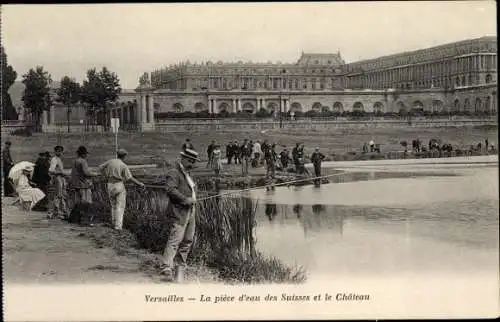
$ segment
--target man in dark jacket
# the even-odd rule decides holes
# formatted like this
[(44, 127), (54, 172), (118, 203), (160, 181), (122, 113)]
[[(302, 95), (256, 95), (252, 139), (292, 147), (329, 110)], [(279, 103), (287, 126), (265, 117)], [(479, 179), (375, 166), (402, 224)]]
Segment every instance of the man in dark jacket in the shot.
[(289, 153), (287, 149), (288, 148), (284, 148), (284, 149), (280, 154), (280, 159), (282, 167), (282, 170), (285, 171), (288, 167), (288, 163), (290, 158)]
[(240, 148), (241, 161), (242, 167), (242, 173), (244, 176), (248, 175), (248, 168), (252, 153), (252, 148), (251, 143), (248, 142), (248, 139), (244, 139), (244, 143), (243, 144)]
[(226, 152), (227, 164), (230, 165), (233, 157), (234, 156), (234, 152), (233, 143), (231, 140), (226, 146)]
[(299, 168), (298, 159), (298, 152), (300, 144), (298, 143), (296, 143), (296, 145), (292, 150), (292, 160), (296, 168), (296, 172), (298, 172)]
[(193, 169), (196, 161), (199, 161), (197, 152), (193, 150), (187, 149), (181, 152), (181, 158), (172, 169), (169, 170), (166, 176), (166, 191), (170, 201), (166, 214), (171, 224), (170, 230), (166, 246), (163, 255), (163, 264), (161, 268), (161, 274), (165, 276), (168, 280), (173, 280), (174, 276), (174, 265), (175, 267), (175, 278), (177, 282), (182, 282), (185, 268), (187, 264), (187, 258), (191, 248), (195, 234), (195, 213), (196, 191), (195, 183), (190, 174), (191, 169)]
[(214, 149), (216, 144), (215, 140), (212, 140), (212, 143), (208, 146), (207, 150), (207, 154), (208, 160), (206, 167), (209, 167), (211, 165), (212, 161), (212, 153)]
[(269, 178), (274, 178), (275, 176), (276, 166), (277, 156), (278, 158), (275, 148), (276, 148), (276, 144), (272, 144), (272, 146), (267, 149), (266, 152), (266, 163), (267, 167), (266, 176)]
[(50, 163), (50, 157), (51, 157), (49, 152), (39, 153), (39, 156), (35, 163), (33, 175), (32, 180), (37, 186), (41, 190), (47, 195), (49, 186), (51, 181), (51, 177), (49, 173)]
[(12, 159), (10, 151), (11, 143), (10, 141), (6, 141), (5, 146), (2, 152), (3, 163), (2, 166), (3, 174), (4, 178), (4, 182), (3, 186), (4, 190), (4, 196), (12, 196), (15, 192), (11, 181), (8, 177), (10, 171), (14, 164), (13, 160)]
[(240, 146), (239, 146), (237, 141), (234, 141), (233, 144), (233, 151), (235, 162), (235, 164), (241, 164), (241, 155)]
[[(317, 147), (311, 156), (311, 161), (313, 164), (316, 178), (321, 177), (321, 163), (325, 157), (319, 150), (319, 148)], [(315, 179), (315, 183), (319, 183), (320, 182), (319, 180), (321, 179)]]

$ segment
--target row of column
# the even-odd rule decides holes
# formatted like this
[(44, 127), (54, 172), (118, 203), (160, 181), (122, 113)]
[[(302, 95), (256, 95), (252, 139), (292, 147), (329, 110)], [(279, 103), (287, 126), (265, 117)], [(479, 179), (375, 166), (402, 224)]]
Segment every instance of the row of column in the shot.
[(137, 112), (137, 122), (140, 124), (149, 124), (154, 123), (154, 100), (152, 95), (139, 95), (137, 98), (137, 107), (138, 105)]
[[(243, 99), (237, 98), (232, 98), (232, 113), (236, 113), (242, 110), (242, 105), (241, 100)], [(209, 100), (209, 113), (214, 114), (219, 113), (217, 102), (217, 99), (213, 98)], [(255, 98), (256, 105), (254, 112), (256, 112), (262, 108), (266, 108), (266, 98)], [(280, 110), (287, 113), (290, 109), (289, 99), (281, 99), (279, 104)], [(272, 101), (276, 101), (273, 98)]]
[(50, 107), (50, 111), (48, 111), (44, 110), (42, 114), (42, 120), (41, 120), (43, 125), (52, 124), (52, 126), (55, 122), (55, 108), (53, 105)]

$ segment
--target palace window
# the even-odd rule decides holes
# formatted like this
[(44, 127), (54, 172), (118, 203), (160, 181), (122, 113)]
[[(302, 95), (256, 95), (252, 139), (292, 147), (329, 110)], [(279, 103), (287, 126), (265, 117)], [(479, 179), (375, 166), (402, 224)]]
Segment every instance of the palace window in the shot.
[(295, 88), (298, 89), (299, 87), (299, 81), (297, 78), (295, 81)]
[(486, 83), (490, 83), (492, 79), (492, 77), (489, 73), (488, 75), (486, 75), (485, 81)]

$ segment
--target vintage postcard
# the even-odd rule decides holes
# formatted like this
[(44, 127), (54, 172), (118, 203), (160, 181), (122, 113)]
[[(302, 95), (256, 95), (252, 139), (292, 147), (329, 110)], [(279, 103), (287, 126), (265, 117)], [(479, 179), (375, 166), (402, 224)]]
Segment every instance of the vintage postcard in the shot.
[(2, 208), (3, 319), (7, 321), (100, 321), (189, 320), (474, 318), (499, 316), (499, 255), (498, 116), (496, 8), (494, 1), (402, 2), (205, 3), (28, 5), (1, 6)]

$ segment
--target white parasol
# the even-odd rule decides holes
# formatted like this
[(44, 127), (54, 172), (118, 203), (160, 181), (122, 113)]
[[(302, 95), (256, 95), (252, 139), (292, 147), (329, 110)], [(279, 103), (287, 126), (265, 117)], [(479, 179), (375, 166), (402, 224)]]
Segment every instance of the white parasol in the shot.
[(8, 177), (15, 183), (18, 181), (23, 169), (29, 168), (33, 169), (35, 164), (31, 162), (25, 161), (21, 161), (13, 166), (10, 171)]

